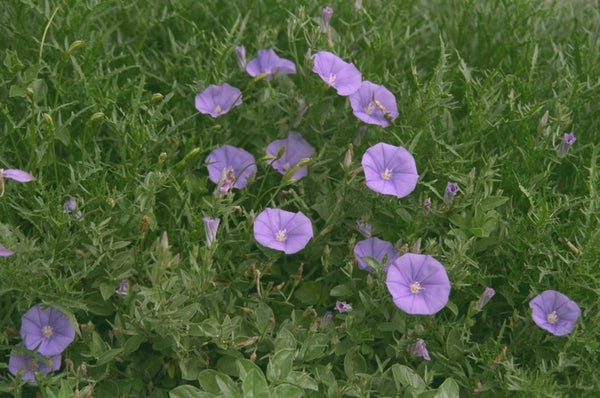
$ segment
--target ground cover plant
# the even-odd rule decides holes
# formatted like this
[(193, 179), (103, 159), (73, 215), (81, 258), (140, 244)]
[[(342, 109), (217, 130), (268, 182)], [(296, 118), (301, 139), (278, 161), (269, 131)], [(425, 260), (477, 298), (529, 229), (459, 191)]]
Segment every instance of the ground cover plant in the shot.
[(598, 152), (600, 102), (600, 14), (594, 2), (413, 0), (387, 1), (224, 1), (7, 0), (0, 6), (0, 125), (4, 142), (0, 149), (0, 392), (6, 396), (81, 397), (482, 397), (600, 397), (598, 346), (598, 259), (600, 255)]

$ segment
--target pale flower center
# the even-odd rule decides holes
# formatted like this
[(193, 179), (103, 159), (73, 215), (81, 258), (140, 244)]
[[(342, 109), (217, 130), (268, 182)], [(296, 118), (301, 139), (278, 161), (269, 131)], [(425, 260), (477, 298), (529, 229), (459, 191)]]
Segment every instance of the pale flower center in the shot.
[(384, 172), (381, 173), (381, 177), (385, 180), (389, 180), (391, 178), (392, 174), (392, 170), (388, 168), (386, 168)]
[(222, 107), (221, 109), (220, 105), (217, 105), (214, 110), (214, 112), (216, 115), (220, 115), (221, 111), (222, 113)]
[(410, 285), (410, 289), (413, 294), (417, 294), (420, 293), (421, 290), (423, 290), (419, 282), (414, 282)]
[(27, 363), (27, 365), (30, 371), (36, 372), (38, 369), (39, 368), (38, 363), (36, 360), (32, 359)]
[(368, 116), (369, 115), (375, 110), (375, 106), (373, 102), (370, 102), (366, 108), (365, 107), (365, 112)]
[(328, 79), (328, 83), (333, 86), (335, 84), (336, 80), (336, 74), (330, 73)]
[(547, 317), (547, 321), (551, 324), (555, 324), (558, 320), (558, 315), (557, 317), (556, 311), (552, 311)]
[(276, 237), (276, 240), (280, 242), (284, 242), (287, 238), (287, 233), (286, 229), (281, 229), (283, 230), (278, 230), (275, 237)]
[(47, 338), (51, 337), (54, 333), (53, 332), (53, 328), (49, 325), (47, 325), (42, 328), (42, 332), (43, 336)]

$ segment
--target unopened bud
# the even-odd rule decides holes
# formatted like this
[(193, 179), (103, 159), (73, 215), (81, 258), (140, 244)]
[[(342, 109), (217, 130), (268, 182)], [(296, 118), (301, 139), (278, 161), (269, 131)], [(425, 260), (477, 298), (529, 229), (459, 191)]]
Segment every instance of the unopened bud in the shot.
[(156, 102), (160, 101), (164, 98), (163, 94), (159, 93), (153, 93), (151, 99), (152, 102)]
[(85, 44), (85, 41), (81, 40), (77, 40), (73, 42), (66, 51), (65, 53), (65, 57), (69, 57), (75, 50)]

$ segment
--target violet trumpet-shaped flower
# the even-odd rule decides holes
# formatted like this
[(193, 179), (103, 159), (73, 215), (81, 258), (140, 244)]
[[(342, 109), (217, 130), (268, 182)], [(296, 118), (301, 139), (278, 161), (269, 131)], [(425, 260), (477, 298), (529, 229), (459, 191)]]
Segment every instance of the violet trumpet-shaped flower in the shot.
[[(267, 154), (276, 157), (281, 149), (284, 148), (284, 152), (280, 158), (270, 163), (278, 172), (284, 175), (291, 169), (293, 169), (302, 159), (311, 157), (316, 150), (306, 141), (302, 137), (299, 133), (290, 131), (287, 138), (273, 141), (267, 146), (266, 150)], [(294, 180), (299, 180), (305, 177), (308, 173), (306, 165), (296, 171), (290, 178)]]
[(324, 82), (337, 90), (338, 95), (345, 96), (351, 95), (361, 87), (362, 77), (361, 73), (352, 63), (348, 63), (330, 52), (324, 51), (320, 51), (313, 56), (314, 60), (313, 72), (317, 73)]
[(246, 57), (245, 48), (242, 44), (242, 46), (239, 46), (235, 47), (235, 54), (237, 62), (241, 70), (245, 70), (245, 69), (247, 65)]
[(76, 200), (74, 197), (71, 197), (63, 204), (62, 209), (63, 214), (70, 213), (71, 213), (77, 209), (77, 205)]
[(339, 312), (340, 313), (348, 312), (352, 311), (352, 306), (344, 301), (336, 301), (335, 308), (335, 310)]
[(0, 197), (4, 196), (5, 188), (5, 178), (11, 179), (18, 182), (23, 182), (21, 183), (33, 181), (36, 179), (32, 175), (24, 171), (17, 169), (0, 169)]
[(220, 223), (220, 219), (216, 218), (204, 217), (203, 219), (205, 235), (206, 243), (207, 247), (211, 248), (216, 238), (217, 231)]
[(8, 257), (14, 255), (14, 252), (2, 246), (0, 246), (0, 257)]
[(127, 279), (122, 279), (120, 282), (118, 289), (115, 290), (115, 294), (116, 294), (121, 297), (125, 298), (128, 294), (128, 292), (129, 284)]
[[(391, 243), (377, 238), (370, 238), (365, 240), (364, 240), (357, 243), (354, 248), (354, 255), (357, 260), (359, 268), (373, 273), (375, 270), (365, 262), (364, 257), (371, 257), (376, 259), (383, 267), (384, 272), (389, 268), (390, 264), (398, 258), (399, 254)], [(384, 262), (384, 257), (387, 260)]]
[(221, 85), (210, 85), (202, 92), (196, 95), (195, 100), (196, 109), (201, 113), (210, 115), (211, 117), (216, 118), (227, 113), (234, 107), (242, 104), (242, 94), (240, 90), (225, 83)]
[(322, 13), (320, 24), (322, 32), (328, 32), (329, 28), (330, 21), (332, 17), (334, 10), (330, 7), (328, 6), (323, 8)]
[(430, 360), (430, 357), (423, 339), (418, 339), (415, 343), (407, 346), (407, 350), (414, 356), (417, 357), (421, 357), (428, 361)]
[(476, 306), (477, 311), (481, 311), (484, 306), (488, 303), (495, 294), (495, 290), (492, 288), (486, 287), (479, 299)]
[(403, 147), (390, 145), (385, 143), (379, 143), (367, 149), (362, 159), (362, 164), (366, 179), (366, 185), (372, 190), (379, 193), (387, 195), (394, 195), (399, 198), (405, 197), (415, 189), (417, 183), (418, 177), (415, 160), (413, 156)]
[(447, 204), (448, 203), (452, 202), (454, 198), (458, 193), (460, 190), (457, 183), (453, 182), (448, 182), (444, 193), (444, 200)]
[(42, 308), (39, 303), (27, 311), (22, 317), (22, 325), (20, 330), (20, 334), (24, 341), (25, 347), (30, 350), (35, 350), (42, 355), (47, 356), (53, 356), (62, 353), (67, 346), (74, 340), (75, 332), (74, 328), (61, 311), (51, 307)]
[(396, 100), (393, 94), (382, 85), (378, 85), (368, 81), (363, 81), (359, 89), (349, 96), (354, 115), (359, 119), (365, 123), (379, 125), (383, 127), (389, 126), (391, 122), (397, 118), (399, 114), (397, 109)]
[(296, 69), (295, 64), (291, 61), (277, 56), (273, 49), (262, 49), (258, 51), (258, 57), (249, 61), (246, 67), (246, 71), (250, 76), (255, 77), (261, 75), (265, 75), (265, 80), (270, 80), (273, 76), (277, 75), (296, 74)]
[(372, 225), (365, 222), (361, 219), (357, 220), (357, 229), (365, 238), (369, 238), (371, 237), (371, 233)]
[(215, 149), (207, 156), (206, 161), (210, 180), (218, 185), (218, 189), (219, 193), (224, 194), (231, 188), (242, 189), (247, 185), (249, 179), (256, 174), (257, 170), (254, 156), (243, 149), (229, 145), (225, 145)]
[(300, 212), (295, 213), (279, 209), (269, 208), (265, 208), (256, 218), (254, 222), (254, 238), (262, 245), (272, 249), (282, 251), (288, 254), (292, 254), (302, 250), (313, 236), (313, 229), (310, 219)]
[(22, 370), (22, 380), (35, 385), (37, 384), (35, 377), (36, 372), (46, 375), (53, 371), (59, 370), (61, 365), (61, 354), (58, 354), (40, 359), (33, 355), (25, 354), (12, 350), (10, 356), (8, 364), (8, 371), (16, 377)]
[(422, 254), (406, 253), (394, 261), (387, 270), (386, 284), (396, 306), (408, 314), (427, 315), (432, 315), (444, 308), (448, 301), (451, 288), (450, 282), (445, 269), (440, 263), (431, 256)]
[(557, 155), (561, 158), (565, 156), (572, 145), (576, 142), (576, 138), (574, 134), (572, 132), (570, 133), (566, 133), (563, 135), (563, 139), (558, 149)]
[(564, 336), (571, 333), (581, 313), (579, 306), (565, 295), (559, 292), (552, 290), (547, 290), (532, 299), (529, 303), (532, 312), (531, 316), (536, 325), (556, 336)]

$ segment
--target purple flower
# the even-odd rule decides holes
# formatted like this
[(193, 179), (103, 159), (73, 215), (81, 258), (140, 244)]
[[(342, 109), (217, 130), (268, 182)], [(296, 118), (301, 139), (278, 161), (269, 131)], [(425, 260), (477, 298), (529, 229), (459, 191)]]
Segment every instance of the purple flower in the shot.
[(355, 66), (351, 63), (347, 63), (332, 53), (325, 51), (320, 51), (314, 55), (314, 61), (313, 72), (317, 73), (325, 83), (337, 90), (338, 95), (347, 96), (357, 91), (361, 85), (361, 74)]
[(321, 329), (325, 329), (329, 324), (333, 316), (332, 312), (328, 311), (327, 311), (322, 318), (320, 322), (319, 328)]
[(304, 214), (300, 212), (294, 213), (279, 209), (267, 208), (256, 217), (254, 224), (254, 238), (261, 244), (269, 248), (282, 251), (289, 255), (297, 252), (304, 248), (313, 236), (313, 230), (311, 222)]
[(348, 312), (352, 310), (352, 306), (344, 301), (336, 301), (335, 308), (335, 310), (339, 312), (340, 313)]
[(369, 224), (365, 223), (362, 219), (358, 219), (360, 220), (357, 220), (357, 230), (366, 238), (370, 238), (371, 236), (371, 231), (372, 227), (371, 224)]
[(564, 336), (570, 333), (581, 314), (579, 306), (565, 295), (559, 292), (552, 290), (547, 290), (532, 299), (528, 304), (532, 310), (532, 318), (536, 325), (556, 336)]
[(221, 86), (214, 85), (210, 85), (202, 92), (196, 95), (195, 100), (196, 109), (201, 113), (208, 114), (214, 118), (216, 118), (228, 112), (234, 107), (240, 105), (242, 102), (242, 94), (240, 90), (224, 82)]
[(431, 198), (428, 197), (424, 200), (423, 205), (423, 213), (424, 215), (428, 215), (430, 213), (431, 209), (432, 201), (431, 203)]
[(22, 325), (20, 331), (20, 335), (24, 339), (25, 347), (30, 350), (35, 350), (42, 355), (47, 356), (53, 356), (59, 354), (74, 340), (75, 332), (74, 328), (61, 311), (57, 309), (50, 307), (43, 309), (39, 303), (30, 309), (22, 317)]
[(32, 175), (24, 171), (17, 169), (0, 169), (0, 197), (4, 196), (5, 188), (5, 180), (6, 178), (14, 180), (18, 182), (28, 182), (36, 180)]
[(362, 164), (366, 179), (366, 185), (372, 190), (379, 193), (389, 195), (394, 195), (400, 198), (404, 197), (411, 193), (416, 187), (418, 176), (414, 158), (404, 147), (391, 145), (384, 143), (379, 143), (367, 149), (362, 159)]
[(218, 185), (218, 191), (224, 195), (231, 188), (242, 189), (247, 185), (248, 181), (257, 171), (254, 156), (243, 149), (228, 145), (225, 145), (215, 149), (207, 156), (206, 161), (210, 180)]
[(444, 197), (444, 201), (447, 203), (452, 202), (454, 198), (457, 194), (460, 191), (457, 183), (453, 182), (448, 182), (446, 187), (445, 190)]
[(216, 218), (204, 217), (203, 219), (205, 235), (206, 243), (207, 247), (211, 247), (215, 241), (218, 228), (220, 223), (220, 219)]
[(486, 288), (482, 294), (479, 299), (476, 307), (477, 311), (481, 311), (484, 306), (488, 303), (495, 294), (495, 290), (492, 288), (486, 287)]
[[(358, 263), (359, 268), (373, 273), (375, 270), (365, 262), (364, 257), (371, 257), (376, 259), (383, 267), (384, 271), (388, 269), (391, 263), (400, 255), (391, 243), (377, 238), (371, 238), (364, 240), (357, 243), (354, 248), (354, 253)], [(387, 258), (384, 265), (384, 257), (388, 257)]]
[(0, 257), (8, 257), (14, 255), (14, 252), (2, 246), (0, 246)]
[(397, 109), (396, 100), (393, 94), (382, 85), (378, 85), (368, 81), (363, 81), (359, 89), (349, 96), (354, 115), (359, 119), (365, 123), (379, 125), (386, 128), (399, 114)]
[[(304, 140), (300, 134), (292, 131), (290, 131), (287, 138), (273, 141), (267, 146), (266, 150), (267, 154), (276, 157), (281, 149), (284, 148), (284, 152), (280, 159), (271, 162), (271, 165), (284, 176), (289, 170), (294, 168), (299, 163), (301, 159), (308, 158), (314, 154), (315, 150), (308, 142)], [(291, 177), (294, 180), (299, 180), (307, 175), (307, 167), (303, 166), (296, 171)]]
[(254, 77), (265, 74), (265, 80), (270, 80), (273, 76), (277, 75), (296, 74), (296, 67), (292, 61), (277, 56), (273, 49), (262, 49), (258, 51), (258, 57), (247, 63), (246, 70), (250, 76)]
[(574, 134), (572, 132), (570, 133), (566, 133), (563, 135), (563, 139), (559, 147), (558, 152), (558, 157), (562, 158), (562, 157), (566, 156), (567, 153), (571, 146), (576, 142), (576, 138)]
[(407, 349), (413, 356), (417, 357), (421, 357), (428, 361), (430, 360), (430, 357), (427, 350), (425, 343), (423, 339), (418, 339), (415, 344), (409, 345), (408, 344)]
[(21, 354), (14, 350), (12, 350), (10, 356), (8, 364), (8, 368), (11, 374), (17, 376), (20, 370), (23, 370), (22, 379), (32, 384), (36, 385), (35, 374), (40, 373), (46, 375), (53, 371), (56, 371), (60, 369), (61, 361), (61, 354), (58, 354), (41, 359), (38, 358), (32, 354)]
[(62, 208), (62, 212), (65, 213), (70, 213), (76, 210), (77, 206), (76, 200), (74, 197), (70, 197), (63, 205)]
[(124, 298), (125, 297), (128, 295), (128, 290), (129, 284), (127, 279), (122, 279), (120, 282), (118, 289), (115, 290), (115, 293), (119, 296)]
[(242, 46), (239, 46), (235, 47), (235, 53), (236, 59), (241, 70), (245, 70), (247, 64), (246, 57), (245, 48), (242, 44)]
[(333, 14), (333, 9), (328, 6), (323, 8), (321, 21), (320, 23), (322, 32), (327, 32), (329, 29), (329, 24)]
[(406, 253), (394, 261), (388, 269), (387, 274), (386, 284), (395, 304), (403, 311), (410, 314), (429, 315), (437, 313), (447, 304), (451, 287), (445, 268), (439, 262), (429, 255)]

